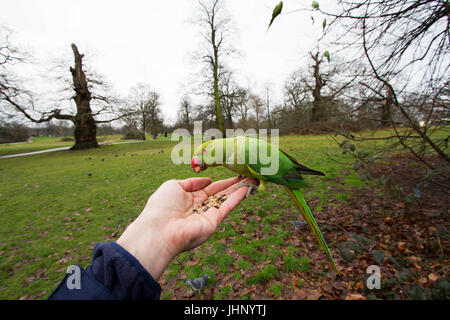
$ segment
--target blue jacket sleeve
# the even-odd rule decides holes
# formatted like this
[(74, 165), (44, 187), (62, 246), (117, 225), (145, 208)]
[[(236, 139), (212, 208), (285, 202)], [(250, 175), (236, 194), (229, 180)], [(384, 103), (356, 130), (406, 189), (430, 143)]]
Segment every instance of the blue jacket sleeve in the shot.
[(151, 299), (156, 300), (160, 298), (161, 291), (161, 287), (143, 267), (135, 257), (122, 247), (115, 242), (98, 244), (94, 247), (92, 265), (84, 269), (79, 266), (79, 286), (68, 285), (68, 282), (73, 280), (73, 275), (67, 274), (48, 299), (53, 300), (125, 300)]

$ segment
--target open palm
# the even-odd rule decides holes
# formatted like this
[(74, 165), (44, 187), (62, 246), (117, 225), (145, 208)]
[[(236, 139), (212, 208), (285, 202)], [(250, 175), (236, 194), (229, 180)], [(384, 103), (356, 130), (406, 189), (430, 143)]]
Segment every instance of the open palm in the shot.
[[(257, 182), (252, 180), (233, 178), (212, 183), (210, 178), (192, 178), (185, 180), (171, 180), (164, 183), (150, 198), (145, 208), (141, 214), (127, 229), (117, 242), (133, 254), (154, 277), (158, 279), (164, 268), (163, 264), (167, 263), (182, 251), (191, 249), (201, 244), (209, 238), (229, 212), (235, 208), (245, 197), (248, 187), (238, 188), (244, 182)], [(213, 207), (200, 214), (193, 213), (193, 209), (199, 207), (209, 196), (227, 194), (228, 198), (217, 208)]]

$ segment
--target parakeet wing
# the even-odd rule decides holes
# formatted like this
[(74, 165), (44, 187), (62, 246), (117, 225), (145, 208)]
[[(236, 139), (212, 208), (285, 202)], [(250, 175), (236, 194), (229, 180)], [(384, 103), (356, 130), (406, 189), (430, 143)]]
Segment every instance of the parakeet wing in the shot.
[(270, 167), (273, 164), (262, 164), (259, 160), (255, 163), (247, 163), (248, 168), (253, 172), (259, 174), (257, 178), (293, 188), (299, 188), (308, 186), (308, 184), (301, 176), (302, 173), (315, 174), (322, 174), (310, 169), (296, 161), (295, 158), (264, 141), (255, 139), (249, 139), (246, 145), (247, 151), (253, 148), (251, 144), (258, 143), (258, 149), (263, 149), (270, 150), (269, 154), (275, 153), (278, 157), (278, 171), (275, 173), (267, 175), (263, 173), (262, 169)]

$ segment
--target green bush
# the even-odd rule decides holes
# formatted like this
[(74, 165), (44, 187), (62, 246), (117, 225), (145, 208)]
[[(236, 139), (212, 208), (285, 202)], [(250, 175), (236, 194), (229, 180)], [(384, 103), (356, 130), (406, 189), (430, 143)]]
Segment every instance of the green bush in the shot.
[(137, 131), (129, 131), (125, 133), (123, 138), (120, 139), (122, 140), (127, 140), (142, 139), (142, 133), (141, 133)]
[(29, 137), (28, 131), (26, 127), (22, 126), (19, 124), (14, 123), (8, 124), (4, 124), (0, 123), (0, 143), (5, 143), (22, 142), (26, 141)]

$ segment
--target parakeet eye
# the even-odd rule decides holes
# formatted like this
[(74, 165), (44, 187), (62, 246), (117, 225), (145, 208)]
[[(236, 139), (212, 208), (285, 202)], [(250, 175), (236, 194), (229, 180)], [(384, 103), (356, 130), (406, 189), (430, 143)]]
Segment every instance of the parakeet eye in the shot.
[(207, 148), (203, 149), (203, 154), (206, 154), (207, 153), (207, 149), (205, 149)]

